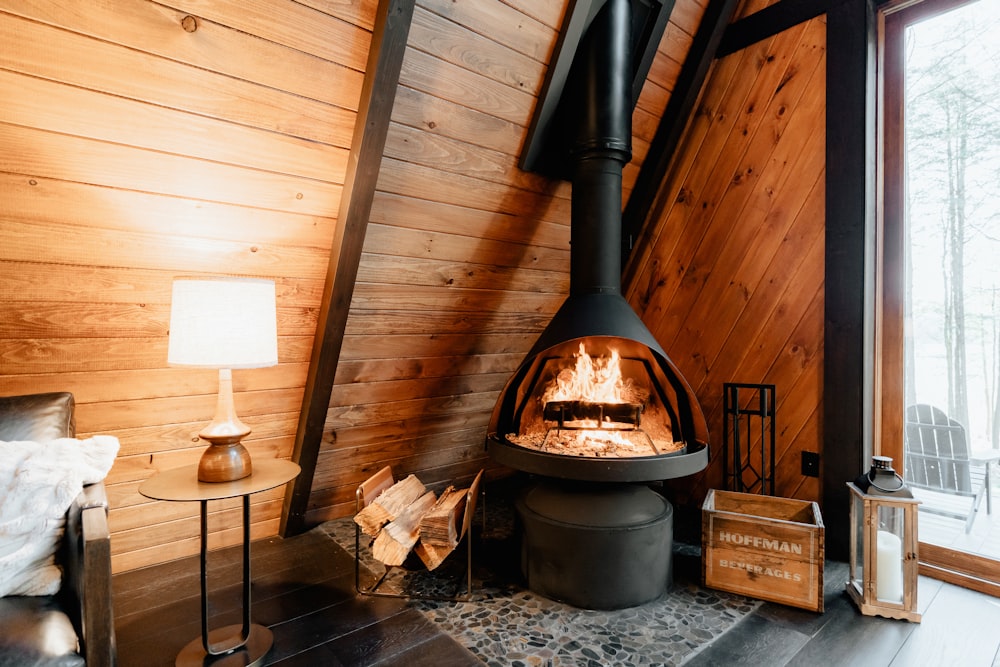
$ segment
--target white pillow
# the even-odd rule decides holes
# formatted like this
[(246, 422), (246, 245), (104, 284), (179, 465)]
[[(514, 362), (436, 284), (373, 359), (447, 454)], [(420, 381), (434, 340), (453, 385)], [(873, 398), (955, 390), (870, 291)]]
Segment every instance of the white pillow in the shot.
[(57, 592), (61, 583), (61, 573), (53, 560), (64, 530), (66, 512), (84, 485), (103, 480), (111, 468), (119, 449), (119, 440), (113, 436), (97, 435), (85, 440), (63, 438), (41, 443), (24, 441), (0, 442), (0, 597), (11, 595), (49, 595)]

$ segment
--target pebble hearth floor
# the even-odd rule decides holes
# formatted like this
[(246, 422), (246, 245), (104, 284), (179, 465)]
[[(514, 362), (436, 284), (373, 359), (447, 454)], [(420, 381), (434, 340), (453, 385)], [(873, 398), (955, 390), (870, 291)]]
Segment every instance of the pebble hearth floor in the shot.
[[(473, 584), (471, 601), (454, 602), (412, 601), (426, 617), (492, 667), (587, 667), (680, 665), (761, 605), (759, 601), (700, 587), (699, 547), (675, 543), (673, 585), (668, 594), (650, 603), (623, 610), (609, 611), (583, 610), (539, 596), (523, 587), (518, 568), (512, 502), (502, 494), (487, 496), (485, 519), (480, 511), (473, 532)], [(412, 595), (452, 595), (465, 592), (466, 545), (462, 543), (435, 572), (394, 570), (379, 590), (404, 591)], [(353, 555), (355, 540), (354, 525), (350, 517), (324, 523), (321, 528)], [(362, 535), (362, 584), (373, 582), (370, 572), (382, 573), (382, 566), (371, 559), (371, 553)]]

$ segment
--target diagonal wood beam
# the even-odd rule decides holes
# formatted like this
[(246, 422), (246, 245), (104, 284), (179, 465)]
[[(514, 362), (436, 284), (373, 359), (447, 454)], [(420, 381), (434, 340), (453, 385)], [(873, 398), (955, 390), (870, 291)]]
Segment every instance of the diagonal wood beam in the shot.
[(380, 0), (377, 11), (338, 217), (337, 231), (333, 242), (292, 458), (301, 468), (301, 472), (285, 495), (280, 531), (283, 537), (306, 530), (305, 516), (314, 476), (363, 246), (414, 8), (415, 0)]
[[(724, 33), (736, 10), (738, 0), (710, 0), (658, 127), (623, 214), (622, 227), (622, 266), (628, 266), (627, 257), (651, 216), (675, 151), (688, 121), (694, 109)], [(628, 283), (628, 275), (623, 283)]]
[[(846, 2), (848, 0), (780, 0), (779, 2), (764, 8), (734, 22), (727, 27), (716, 57), (721, 58), (743, 49), (757, 42), (774, 36), (794, 26), (825, 14), (833, 8)], [(942, 11), (943, 3), (934, 3), (934, 9), (930, 11), (928, 2), (923, 4), (927, 14)], [(968, 0), (942, 0), (949, 6), (958, 7)], [(896, 0), (873, 0), (876, 7), (888, 4)]]
[(831, 7), (845, 0), (781, 0), (781, 1), (734, 22), (726, 28), (717, 54), (720, 58), (741, 50), (757, 42), (774, 36), (787, 29), (826, 13)]

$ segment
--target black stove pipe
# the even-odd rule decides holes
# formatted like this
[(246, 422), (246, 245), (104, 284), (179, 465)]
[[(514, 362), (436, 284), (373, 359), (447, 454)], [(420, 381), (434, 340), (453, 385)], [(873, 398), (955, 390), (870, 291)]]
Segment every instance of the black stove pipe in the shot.
[(574, 63), (570, 84), (572, 105), (580, 120), (569, 154), (574, 165), (572, 183), (571, 274), (570, 295), (620, 293), (621, 259), (620, 255), (622, 192), (622, 169), (631, 159), (631, 115), (632, 87), (631, 36), (632, 12), (630, 0), (608, 0), (593, 21), (578, 51), (578, 61)]

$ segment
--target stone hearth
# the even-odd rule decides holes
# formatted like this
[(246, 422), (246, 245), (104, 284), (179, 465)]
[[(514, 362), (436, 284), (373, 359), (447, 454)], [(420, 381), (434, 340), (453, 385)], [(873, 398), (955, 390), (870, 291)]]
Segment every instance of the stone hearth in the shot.
[[(674, 541), (674, 583), (669, 593), (652, 602), (616, 611), (585, 610), (547, 599), (525, 588), (519, 571), (518, 550), (515, 540), (512, 484), (494, 483), (487, 487), (485, 521), (480, 511), (473, 527), (473, 600), (451, 603), (414, 600), (414, 604), (425, 616), (492, 667), (538, 666), (543, 667), (564, 667), (624, 665), (679, 665), (759, 607), (762, 602), (705, 588), (700, 585), (700, 546)], [(465, 546), (461, 546), (435, 573), (395, 571), (383, 586), (415, 593), (451, 595), (464, 590)], [(325, 523), (322, 528), (353, 555), (354, 529), (350, 517)], [(362, 546), (362, 564), (371, 572), (382, 573), (382, 566), (370, 558), (370, 550)]]

